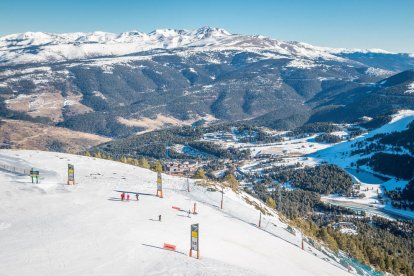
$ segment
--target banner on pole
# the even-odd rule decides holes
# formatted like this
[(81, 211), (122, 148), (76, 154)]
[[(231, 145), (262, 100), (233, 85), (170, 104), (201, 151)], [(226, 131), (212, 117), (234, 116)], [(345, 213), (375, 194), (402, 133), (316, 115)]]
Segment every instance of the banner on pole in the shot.
[(33, 168), (30, 172), (30, 175), (33, 177), (39, 176), (40, 172), (39, 174), (39, 171), (34, 171)]
[(33, 167), (30, 171), (30, 175), (31, 177), (32, 183), (34, 183), (34, 179), (36, 179), (36, 183), (40, 182), (39, 181), (39, 177), (40, 173), (41, 172), (33, 170)]
[(192, 224), (191, 227), (191, 250), (198, 251), (199, 249), (199, 224)]
[(74, 175), (74, 165), (70, 164), (68, 164), (68, 185), (73, 185), (75, 184)]
[(157, 177), (157, 196), (158, 196), (162, 198), (163, 197), (162, 186), (162, 176), (160, 172), (158, 172)]
[(162, 176), (160, 172), (158, 172), (157, 179), (157, 190), (158, 192), (162, 191)]

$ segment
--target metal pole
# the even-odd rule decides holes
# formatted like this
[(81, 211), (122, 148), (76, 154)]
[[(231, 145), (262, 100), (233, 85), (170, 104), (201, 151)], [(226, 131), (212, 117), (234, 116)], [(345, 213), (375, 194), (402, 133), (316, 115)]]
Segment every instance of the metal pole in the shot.
[(224, 188), (222, 185), (222, 191), (221, 204), (221, 209), (223, 209), (223, 204), (224, 192)]
[(282, 209), (281, 193), (281, 187), (279, 184), (278, 191), (278, 199), (279, 201), (278, 208), (279, 213)]
[(301, 243), (301, 247), (303, 251), (304, 249), (304, 241), (303, 232), (301, 232), (301, 239), (302, 237)]
[(261, 220), (262, 214), (260, 210), (259, 213), (260, 211), (259, 222), (258, 227), (261, 228)]

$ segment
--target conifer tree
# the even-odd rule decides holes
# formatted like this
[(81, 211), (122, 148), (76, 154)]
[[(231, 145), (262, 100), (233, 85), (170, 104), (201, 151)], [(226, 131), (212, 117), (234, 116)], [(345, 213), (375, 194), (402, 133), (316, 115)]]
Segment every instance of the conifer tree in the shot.
[(266, 201), (266, 204), (269, 208), (274, 209), (276, 208), (276, 203), (274, 199), (270, 197), (268, 197)]
[(224, 178), (224, 181), (228, 183), (230, 187), (234, 190), (237, 190), (239, 187), (239, 183), (235, 176), (232, 173), (228, 172)]
[(162, 165), (160, 161), (157, 161), (154, 165), (153, 170), (156, 172), (162, 172), (163, 170)]
[(150, 164), (148, 163), (147, 159), (143, 158), (139, 160), (139, 165), (143, 168), (149, 169), (150, 168)]
[(195, 179), (206, 179), (205, 171), (200, 167), (199, 167), (196, 172), (194, 176)]

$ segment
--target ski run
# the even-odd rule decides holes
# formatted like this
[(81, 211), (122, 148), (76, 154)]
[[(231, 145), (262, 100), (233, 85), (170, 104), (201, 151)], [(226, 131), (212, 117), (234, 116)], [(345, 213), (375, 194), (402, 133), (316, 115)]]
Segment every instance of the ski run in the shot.
[[(246, 193), (224, 189), (223, 209), (219, 209), (222, 195), (221, 187), (201, 185), (193, 180), (163, 175), (163, 198), (155, 197), (157, 174), (149, 170), (113, 161), (60, 153), (20, 150), (0, 150), (0, 163), (9, 168), (37, 169), (40, 173), (40, 184), (32, 184), (29, 176), (0, 169), (0, 275), (201, 275), (349, 275), (347, 264), (323, 247), (317, 250), (305, 240), (303, 251), (301, 233), (290, 228), (278, 218), (277, 214)], [(189, 256), (190, 244), (190, 225), (199, 223), (199, 259)], [(67, 185), (67, 164), (74, 164), (76, 185)], [(121, 192), (130, 192), (130, 200), (121, 201)], [(175, 251), (164, 249), (164, 243), (176, 247)], [(260, 213), (258, 209), (263, 209), (260, 229), (258, 225)], [(350, 272), (356, 274), (356, 268), (350, 266)], [(195, 202), (197, 214), (192, 214)], [(135, 193), (139, 193), (139, 200), (136, 199)]]

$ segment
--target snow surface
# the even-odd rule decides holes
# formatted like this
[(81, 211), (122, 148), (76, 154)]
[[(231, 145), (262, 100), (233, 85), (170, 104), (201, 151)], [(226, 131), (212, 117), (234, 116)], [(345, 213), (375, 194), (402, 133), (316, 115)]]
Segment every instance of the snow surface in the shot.
[[(244, 197), (260, 205), (258, 201), (243, 193), (237, 194), (229, 190), (225, 190), (224, 210), (218, 208), (221, 196), (221, 192), (209, 192), (191, 181), (191, 193), (186, 192), (186, 179), (164, 176), (164, 199), (154, 197), (156, 173), (144, 169), (111, 161), (59, 153), (32, 151), (0, 150), (0, 163), (27, 168), (38, 168), (41, 175), (40, 184), (29, 184), (29, 177), (0, 171), (0, 275), (343, 275), (348, 274), (331, 258), (306, 244), (312, 254), (299, 248), (300, 235), (286, 232), (287, 225), (279, 220), (276, 214), (263, 216), (262, 230), (256, 226), (259, 214), (255, 208), (245, 202)], [(201, 259), (188, 258), (190, 227), (192, 223), (200, 223), (200, 247)], [(139, 201), (121, 202), (117, 190), (141, 193)], [(66, 186), (67, 163), (75, 164), (75, 186)], [(185, 210), (190, 209), (196, 201), (199, 214), (188, 217), (186, 213), (177, 211), (171, 206), (177, 206)], [(161, 248), (164, 242), (177, 245), (177, 252), (167, 251)], [(158, 214), (162, 214), (162, 222), (158, 221)]]
[(286, 67), (291, 67), (305, 69), (310, 69), (318, 66), (314, 63), (308, 60), (305, 60), (297, 59), (289, 62)]
[(414, 93), (414, 82), (410, 83), (407, 87), (407, 91), (406, 89), (405, 94), (410, 94)]
[(365, 72), (367, 75), (376, 76), (384, 77), (385, 76), (387, 77), (393, 75), (394, 73), (390, 71), (379, 68), (372, 67), (368, 67)]
[(414, 110), (402, 110), (395, 114), (392, 119), (391, 122), (381, 127), (350, 141), (346, 141), (326, 148), (318, 151), (310, 156), (317, 159), (322, 159), (329, 162), (329, 163), (333, 163), (345, 168), (345, 167), (349, 167), (352, 162), (356, 162), (360, 157), (359, 155), (351, 156), (341, 156), (341, 152), (349, 152), (353, 149), (351, 146), (357, 142), (362, 141), (366, 139), (382, 133), (389, 133), (393, 132), (406, 130), (409, 123), (414, 120)]

